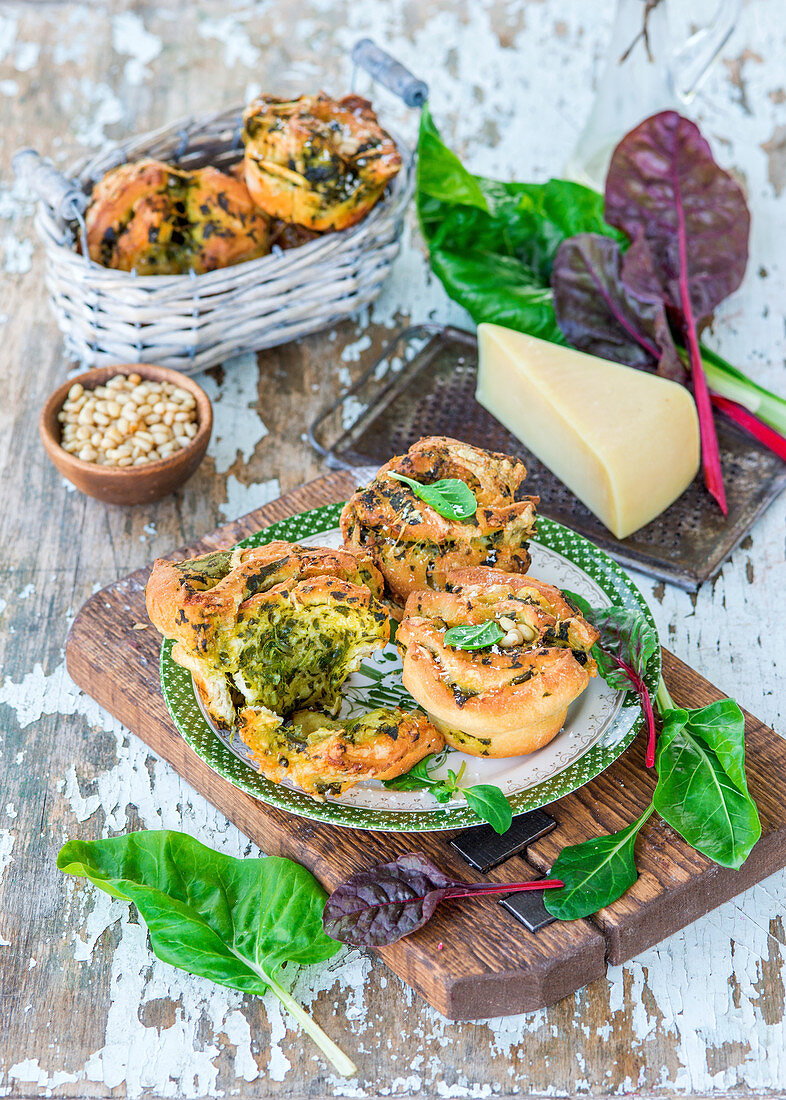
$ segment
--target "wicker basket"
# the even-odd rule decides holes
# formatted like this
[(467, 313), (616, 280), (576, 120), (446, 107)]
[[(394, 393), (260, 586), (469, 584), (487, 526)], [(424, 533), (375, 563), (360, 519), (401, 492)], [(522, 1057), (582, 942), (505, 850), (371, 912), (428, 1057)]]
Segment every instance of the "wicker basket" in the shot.
[(123, 362), (150, 362), (192, 373), (220, 363), (232, 355), (278, 345), (325, 327), (357, 311), (377, 296), (399, 248), (404, 212), (414, 186), (414, 159), (411, 150), (393, 133), (402, 158), (402, 168), (383, 197), (359, 224), (294, 248), (204, 274), (141, 276), (102, 267), (76, 251), (79, 227), (74, 215), (95, 182), (114, 166), (145, 156), (176, 163), (187, 170), (210, 164), (225, 169), (240, 158), (242, 107), (184, 121), (112, 146), (73, 167), (71, 181), (58, 176), (51, 167), (31, 173), (41, 197), (35, 224), (46, 250), (46, 286), (68, 353), (90, 367)]

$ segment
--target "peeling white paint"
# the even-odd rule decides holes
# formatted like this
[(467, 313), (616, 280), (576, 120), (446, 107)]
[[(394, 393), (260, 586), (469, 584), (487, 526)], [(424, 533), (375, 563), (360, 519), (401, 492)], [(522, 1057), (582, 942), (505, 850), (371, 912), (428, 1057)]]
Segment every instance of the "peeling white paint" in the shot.
[(210, 373), (199, 375), (199, 382), (213, 403), (214, 423), (208, 453), (213, 458), (217, 474), (227, 473), (239, 456), (245, 464), (250, 460), (258, 443), (267, 435), (268, 431), (257, 410), (259, 402), (259, 369), (255, 354), (249, 353), (230, 359), (224, 366), (224, 376), (220, 385)]
[(88, 78), (81, 78), (79, 82), (79, 93), (84, 106), (75, 118), (73, 127), (75, 140), (86, 146), (99, 146), (107, 140), (106, 127), (121, 121), (124, 116), (123, 107), (120, 100), (108, 84), (101, 82), (95, 84)]
[(224, 44), (224, 62), (229, 69), (239, 64), (252, 69), (260, 57), (259, 49), (252, 44), (247, 32), (236, 17), (227, 16), (223, 18), (205, 18), (199, 23), (198, 31), (201, 37), (208, 40), (215, 40)]
[(7, 274), (23, 274), (29, 271), (32, 265), (33, 243), (30, 239), (21, 240), (10, 234), (6, 234), (2, 239), (3, 251), (3, 268)]
[(147, 66), (160, 54), (162, 47), (161, 40), (146, 29), (140, 15), (130, 11), (123, 11), (112, 17), (112, 41), (115, 51), (129, 57), (125, 66), (124, 75), (127, 82), (134, 87), (140, 85), (151, 75), (151, 71)]
[(227, 521), (233, 520), (277, 498), (280, 494), (280, 486), (277, 478), (270, 479), (262, 482), (246, 485), (239, 481), (234, 475), (230, 473), (226, 482), (227, 501), (219, 506), (219, 510)]

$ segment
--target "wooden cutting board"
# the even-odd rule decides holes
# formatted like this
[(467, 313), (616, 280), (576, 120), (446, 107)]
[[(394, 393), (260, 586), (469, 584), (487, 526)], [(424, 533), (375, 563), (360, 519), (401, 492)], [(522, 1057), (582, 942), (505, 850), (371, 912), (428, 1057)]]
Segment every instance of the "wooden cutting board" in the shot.
[[(533, 934), (491, 898), (444, 906), (423, 930), (379, 952), (390, 967), (446, 1017), (472, 1019), (539, 1009), (555, 1002), (605, 973), (606, 963), (618, 964), (649, 947), (786, 865), (786, 742), (753, 716), (746, 714), (748, 781), (762, 818), (763, 836), (740, 871), (722, 869), (692, 850), (657, 815), (650, 819), (637, 842), (638, 882), (624, 897), (589, 920), (552, 923)], [(150, 569), (142, 569), (95, 594), (78, 613), (65, 644), (68, 670), (74, 681), (154, 750), (266, 853), (287, 856), (305, 864), (330, 890), (355, 871), (411, 850), (422, 850), (445, 871), (464, 881), (513, 881), (542, 876), (563, 846), (619, 829), (642, 812), (650, 800), (655, 777), (643, 765), (643, 735), (599, 778), (547, 808), (558, 824), (554, 830), (483, 876), (472, 870), (449, 842), (457, 833), (397, 834), (351, 830), (301, 818), (256, 801), (215, 774), (178, 736), (161, 697), (158, 668), (160, 637), (152, 627), (138, 631), (133, 625), (147, 621), (143, 591)], [(318, 479), (172, 553), (175, 560), (232, 544), (266, 525), (307, 509), (344, 499), (356, 488), (352, 475), (337, 473)], [(663, 673), (672, 696), (679, 706), (700, 706), (724, 696), (716, 688), (664, 648)]]

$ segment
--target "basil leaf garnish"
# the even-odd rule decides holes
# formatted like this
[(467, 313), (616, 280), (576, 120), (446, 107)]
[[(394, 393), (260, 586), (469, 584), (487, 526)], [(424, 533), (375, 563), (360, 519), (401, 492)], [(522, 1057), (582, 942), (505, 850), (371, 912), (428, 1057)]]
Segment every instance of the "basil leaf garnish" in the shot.
[(479, 818), (492, 826), (496, 833), (503, 834), (509, 829), (512, 823), (512, 811), (509, 801), (498, 787), (486, 784), (481, 784), (463, 789), (463, 793), (469, 806)]
[(409, 486), (416, 496), (445, 518), (457, 521), (464, 521), (474, 516), (477, 510), (477, 500), (467, 484), (459, 479), (443, 479), (428, 485), (423, 484), (404, 475), (393, 472), (388, 476)]
[(506, 634), (494, 620), (489, 620), (481, 624), (469, 624), (456, 626), (448, 629), (444, 635), (444, 644), (454, 648), (472, 651), (487, 648), (498, 643)]
[(488, 823), (499, 834), (506, 833), (512, 823), (512, 811), (508, 800), (499, 788), (489, 785), (462, 786), (462, 779), (467, 766), (465, 760), (457, 773), (449, 769), (448, 779), (438, 779), (430, 775), (431, 766), (442, 761), (439, 754), (425, 757), (408, 772), (403, 775), (382, 782), (387, 789), (411, 791), (426, 788), (440, 804), (444, 804), (450, 801), (455, 794), (462, 794), (479, 819)]

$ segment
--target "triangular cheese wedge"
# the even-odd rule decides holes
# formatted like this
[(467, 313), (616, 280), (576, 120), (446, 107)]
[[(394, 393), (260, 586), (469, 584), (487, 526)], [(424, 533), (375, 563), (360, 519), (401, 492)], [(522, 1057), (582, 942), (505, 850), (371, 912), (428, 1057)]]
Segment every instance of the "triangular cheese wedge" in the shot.
[(513, 433), (619, 538), (625, 538), (655, 518), (680, 496), (696, 475), (699, 466), (700, 442), (697, 412), (692, 397), (683, 386), (660, 377), (557, 345), (494, 324), (484, 323), (478, 326), (479, 354), (477, 400)]

